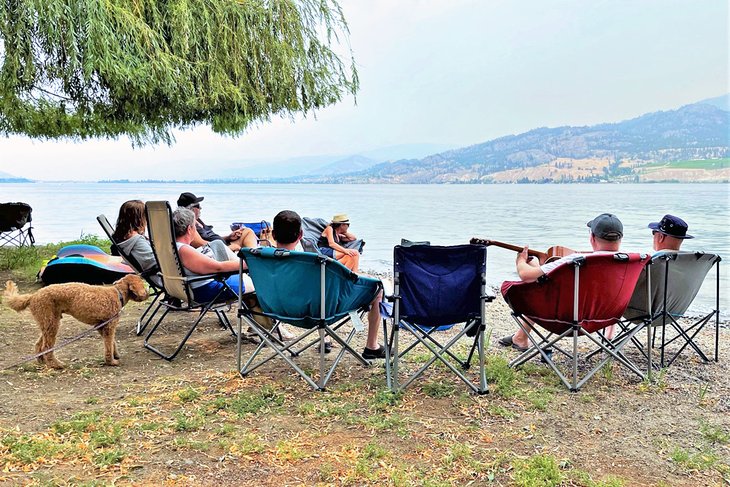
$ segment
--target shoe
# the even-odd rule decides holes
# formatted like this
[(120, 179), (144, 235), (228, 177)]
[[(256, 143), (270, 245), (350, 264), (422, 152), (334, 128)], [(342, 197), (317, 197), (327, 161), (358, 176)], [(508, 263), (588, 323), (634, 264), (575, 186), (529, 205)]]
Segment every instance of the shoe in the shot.
[(324, 353), (327, 354), (331, 353), (332, 349), (332, 342), (330, 341), (325, 341), (324, 346)]
[(520, 346), (513, 342), (513, 335), (509, 335), (501, 338), (497, 341), (500, 345), (506, 347), (510, 347), (520, 352), (524, 352), (527, 351), (528, 347), (524, 347)]
[(282, 325), (280, 325), (278, 329), (279, 332), (281, 336), (282, 341), (288, 341), (292, 340), (297, 337), (296, 336), (296, 335)]
[(512, 338), (513, 340), (513, 335), (509, 335), (501, 338), (498, 340), (498, 344), (505, 347), (511, 347), (513, 343)]
[(375, 350), (365, 347), (363, 352), (362, 357), (367, 360), (376, 359), (386, 359), (386, 352), (385, 347), (381, 345)]
[[(548, 358), (552, 359), (553, 350), (550, 348), (544, 350), (545, 354), (549, 357)], [(540, 359), (542, 363), (547, 364), (548, 362), (542, 354), (540, 354)]]
[(249, 328), (250, 329), (246, 332), (242, 332), (241, 337), (242, 341), (251, 343), (257, 345), (261, 343), (261, 340), (259, 336), (253, 330)]

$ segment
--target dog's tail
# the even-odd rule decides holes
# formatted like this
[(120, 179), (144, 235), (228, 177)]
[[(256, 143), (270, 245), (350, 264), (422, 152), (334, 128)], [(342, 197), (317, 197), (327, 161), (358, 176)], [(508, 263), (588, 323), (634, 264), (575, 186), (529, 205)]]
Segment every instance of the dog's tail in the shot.
[(3, 295), (4, 297), (3, 302), (12, 309), (18, 312), (25, 310), (29, 306), (32, 296), (31, 294), (23, 294), (25, 295), (18, 294), (18, 289), (16, 284), (12, 281), (8, 279)]

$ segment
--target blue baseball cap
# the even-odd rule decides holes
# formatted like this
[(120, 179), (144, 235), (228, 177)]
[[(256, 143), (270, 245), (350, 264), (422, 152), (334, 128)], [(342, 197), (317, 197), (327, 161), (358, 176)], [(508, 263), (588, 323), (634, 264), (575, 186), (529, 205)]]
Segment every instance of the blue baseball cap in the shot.
[(660, 222), (653, 222), (648, 224), (648, 228), (666, 235), (679, 239), (690, 239), (695, 237), (687, 234), (688, 226), (686, 222), (680, 218), (669, 214), (666, 214)]

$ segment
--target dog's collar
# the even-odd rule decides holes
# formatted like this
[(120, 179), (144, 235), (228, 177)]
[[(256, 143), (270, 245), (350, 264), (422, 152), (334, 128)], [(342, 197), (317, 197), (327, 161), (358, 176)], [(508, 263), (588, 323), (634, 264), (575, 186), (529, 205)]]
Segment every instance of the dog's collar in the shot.
[(117, 289), (116, 290), (118, 294), (119, 300), (122, 307), (123, 307), (125, 303), (124, 302), (124, 298), (121, 292)]

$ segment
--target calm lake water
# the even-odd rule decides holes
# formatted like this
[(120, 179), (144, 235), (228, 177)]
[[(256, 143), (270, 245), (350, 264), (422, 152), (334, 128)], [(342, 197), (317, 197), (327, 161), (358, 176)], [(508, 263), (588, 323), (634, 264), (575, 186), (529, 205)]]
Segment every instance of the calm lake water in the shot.
[[(686, 220), (695, 239), (686, 241), (684, 249), (717, 252), (726, 259), (721, 266), (721, 309), (727, 308), (730, 286), (727, 260), (730, 252), (730, 184), (673, 184), (615, 185), (611, 184), (533, 185), (285, 185), (263, 184), (111, 184), (85, 183), (30, 183), (26, 184), (0, 184), (0, 201), (23, 201), (33, 206), (34, 233), (39, 243), (74, 239), (83, 233), (103, 235), (94, 218), (102, 212), (114, 223), (120, 204), (129, 199), (176, 201), (180, 192), (189, 191), (206, 198), (202, 205), (202, 218), (222, 234), (228, 233), (229, 222), (269, 220), (281, 209), (293, 209), (301, 215), (328, 218), (337, 213), (348, 213), (352, 222), (351, 231), (368, 242), (362, 258), (362, 268), (382, 271), (392, 268), (392, 248), (402, 239), (425, 240), (444, 245), (465, 243), (475, 235), (543, 250), (557, 244), (580, 250), (589, 249), (586, 222), (599, 213), (610, 212), (617, 214), (624, 224), (624, 250), (650, 252), (652, 239), (646, 223), (659, 220), (665, 213), (677, 214)], [(514, 252), (489, 247), (488, 280), (494, 286), (506, 279), (514, 279)], [(693, 306), (698, 311), (712, 307), (715, 282), (714, 269)]]

